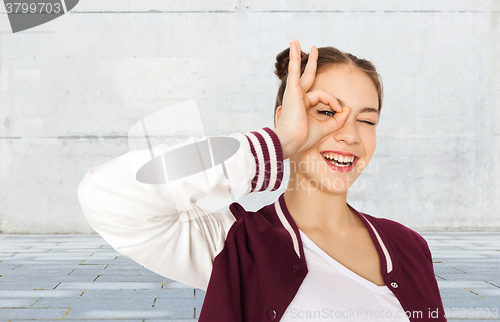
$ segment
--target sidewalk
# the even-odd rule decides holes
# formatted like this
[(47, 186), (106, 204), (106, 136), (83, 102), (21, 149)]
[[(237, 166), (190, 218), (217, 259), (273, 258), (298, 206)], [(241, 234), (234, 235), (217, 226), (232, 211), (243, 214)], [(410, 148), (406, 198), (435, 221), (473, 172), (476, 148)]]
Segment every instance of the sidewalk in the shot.
[[(204, 292), (155, 274), (115, 251), (98, 235), (0, 235), (0, 322), (13, 321), (55, 321), (59, 320), (80, 321), (197, 321), (204, 297)], [(428, 242), (433, 255), (436, 278), (440, 288), (444, 306), (450, 312), (447, 320), (474, 321), (500, 321), (500, 232), (420, 232)]]

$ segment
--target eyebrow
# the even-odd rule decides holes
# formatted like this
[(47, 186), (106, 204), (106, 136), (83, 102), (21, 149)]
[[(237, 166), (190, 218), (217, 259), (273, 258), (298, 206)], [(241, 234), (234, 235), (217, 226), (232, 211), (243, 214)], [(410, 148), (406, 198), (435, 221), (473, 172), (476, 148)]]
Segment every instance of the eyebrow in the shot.
[[(372, 107), (364, 107), (360, 112), (360, 113), (364, 113), (371, 112), (379, 114), (379, 110)], [(341, 100), (342, 99), (337, 98), (342, 108), (343, 107), (347, 105)]]

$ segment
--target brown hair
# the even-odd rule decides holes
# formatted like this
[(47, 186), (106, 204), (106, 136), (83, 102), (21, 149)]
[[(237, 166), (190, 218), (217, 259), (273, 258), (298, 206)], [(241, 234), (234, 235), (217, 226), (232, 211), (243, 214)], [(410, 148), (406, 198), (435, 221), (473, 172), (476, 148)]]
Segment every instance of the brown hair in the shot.
[[(381, 77), (377, 72), (375, 66), (368, 60), (358, 58), (352, 54), (343, 52), (333, 47), (320, 47), (318, 50), (318, 57), (316, 74), (327, 70), (337, 65), (345, 65), (357, 68), (367, 74), (372, 80), (376, 88), (378, 96), (378, 109), (380, 114), (382, 106), (383, 90)], [(275, 73), (281, 81), (280, 88), (279, 86), (274, 112), (275, 115), (278, 107), (282, 105), (283, 96), (285, 91), (288, 71), (289, 57), (289, 47), (276, 56)], [(301, 51), (301, 75), (303, 74), (308, 60), (309, 55)]]

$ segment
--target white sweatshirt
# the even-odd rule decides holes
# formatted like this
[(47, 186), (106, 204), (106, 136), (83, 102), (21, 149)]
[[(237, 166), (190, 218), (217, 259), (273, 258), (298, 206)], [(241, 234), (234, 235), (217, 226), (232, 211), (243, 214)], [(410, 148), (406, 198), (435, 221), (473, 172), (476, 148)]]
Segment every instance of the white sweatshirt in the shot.
[[(135, 179), (137, 171), (151, 159), (150, 150), (143, 150), (130, 152), (88, 171), (78, 188), (78, 196), (84, 215), (92, 227), (117, 251), (157, 274), (201, 289), (206, 290), (210, 277), (214, 258), (223, 248), (227, 233), (236, 219), (226, 206), (223, 211), (215, 212), (197, 206), (197, 201), (208, 195), (230, 199), (229, 185), (235, 195), (245, 195), (253, 191), (277, 190), (277, 168), (276, 145), (267, 131), (263, 129), (255, 132), (244, 134), (235, 134), (228, 136), (238, 140), (241, 146), (234, 155), (224, 162), (229, 180), (225, 178), (222, 166), (218, 165), (200, 173), (164, 184), (144, 184)], [(206, 139), (191, 137), (187, 142), (171, 147), (163, 144), (153, 147), (154, 156), (158, 156), (176, 148)], [(270, 161), (266, 171), (271, 171), (271, 182), (264, 182), (265, 159)], [(257, 171), (260, 163), (261, 171)]]

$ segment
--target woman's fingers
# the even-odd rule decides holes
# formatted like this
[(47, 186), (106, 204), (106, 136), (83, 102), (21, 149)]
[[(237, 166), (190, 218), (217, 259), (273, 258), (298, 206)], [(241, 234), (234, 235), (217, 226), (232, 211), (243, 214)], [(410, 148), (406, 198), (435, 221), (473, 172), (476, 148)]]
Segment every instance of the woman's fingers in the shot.
[(322, 121), (321, 121), (323, 125), (323, 135), (327, 135), (336, 131), (343, 127), (346, 120), (351, 110), (348, 106), (344, 107), (343, 111), (339, 113), (337, 113), (332, 117), (326, 120)]
[(305, 71), (300, 79), (300, 85), (305, 91), (309, 90), (312, 86), (314, 82), (316, 74), (317, 67), (318, 51), (316, 47), (312, 46), (311, 49), (310, 53), (308, 57), (308, 61), (306, 65)]
[(288, 71), (287, 84), (287, 88), (295, 87), (300, 86), (300, 68), (301, 70), (300, 45), (295, 41), (290, 42), (289, 60)]
[(331, 107), (335, 114), (331, 117), (326, 120), (320, 121), (321, 131), (321, 137), (332, 133), (343, 127), (344, 124), (350, 112), (350, 107), (346, 106), (342, 108), (337, 98), (323, 90), (319, 89), (308, 93), (306, 95), (310, 102), (311, 106), (314, 106), (320, 103)]
[(336, 97), (323, 90), (320, 89), (309, 92), (306, 95), (310, 102), (310, 106), (314, 106), (320, 103), (320, 102), (331, 107), (334, 111), (338, 113), (342, 112), (342, 108), (339, 102)]

